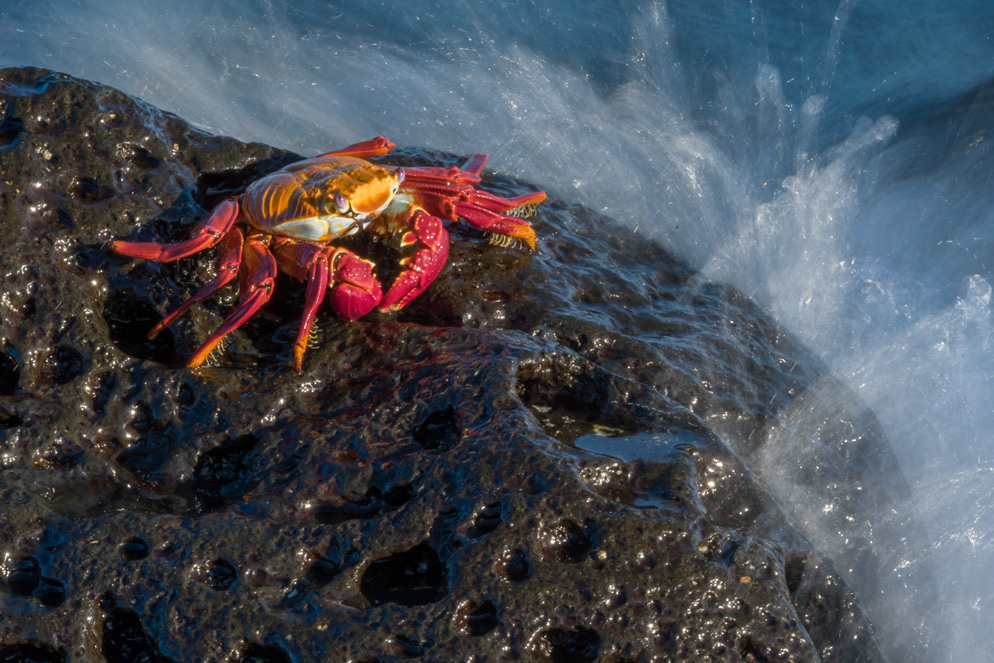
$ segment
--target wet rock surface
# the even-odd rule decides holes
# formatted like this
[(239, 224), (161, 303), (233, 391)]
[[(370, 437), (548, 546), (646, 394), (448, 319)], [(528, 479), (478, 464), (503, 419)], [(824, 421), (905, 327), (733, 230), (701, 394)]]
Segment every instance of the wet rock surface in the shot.
[[(782, 414), (819, 400), (815, 386), (831, 383), (821, 366), (734, 289), (701, 280), (683, 263), (614, 222), (560, 201), (547, 202), (534, 220), (540, 243), (537, 253), (494, 247), (472, 230), (454, 227), (450, 261), (436, 283), (402, 313), (345, 324), (325, 314), (302, 376), (288, 366), (304, 288), (282, 276), (272, 302), (241, 330), (215, 365), (191, 372), (182, 363), (220, 321), (237, 294), (229, 290), (193, 310), (152, 342), (144, 337), (152, 325), (212, 276), (211, 252), (166, 265), (123, 259), (105, 250), (110, 238), (179, 240), (211, 207), (261, 175), (300, 157), (268, 147), (212, 136), (116, 90), (39, 69), (0, 70), (0, 310), (0, 659), (15, 661), (504, 661), (881, 661), (869, 622), (838, 570), (770, 496), (752, 467), (792, 434)], [(809, 460), (820, 469), (801, 481), (817, 500), (836, 499), (858, 518), (865, 508), (848, 495), (896, 469), (870, 415), (854, 404), (824, 424), (812, 407), (806, 432), (824, 453)], [(388, 163), (459, 164), (460, 157), (400, 149)], [(488, 172), (483, 187), (518, 196), (529, 186)], [(362, 239), (355, 249), (377, 258), (386, 281), (395, 255)]]

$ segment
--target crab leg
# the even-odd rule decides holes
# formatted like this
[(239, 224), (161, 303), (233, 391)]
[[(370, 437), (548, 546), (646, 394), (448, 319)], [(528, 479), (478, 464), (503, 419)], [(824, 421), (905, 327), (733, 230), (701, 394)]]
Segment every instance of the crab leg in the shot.
[(492, 211), (480, 205), (473, 203), (456, 202), (454, 206), (456, 213), (472, 226), (484, 231), (522, 240), (534, 251), (536, 244), (536, 237), (534, 229), (528, 222), (520, 218)]
[(336, 150), (319, 155), (321, 157), (340, 156), (344, 156), (360, 158), (366, 158), (376, 156), (382, 156), (388, 153), (395, 145), (383, 136), (380, 136), (374, 139), (358, 143)]
[(288, 241), (277, 244), (272, 250), (281, 269), (293, 277), (307, 282), (304, 311), (294, 348), (293, 366), (297, 372), (302, 372), (302, 362), (315, 316), (329, 286), (331, 290), (331, 305), (337, 316), (347, 320), (355, 320), (372, 310), (380, 300), (382, 295), (381, 285), (372, 275), (372, 263), (345, 249), (332, 247), (321, 248), (311, 244)]
[(244, 241), (243, 232), (238, 228), (232, 228), (222, 239), (219, 245), (219, 251), (216, 270), (217, 274), (215, 278), (189, 298), (179, 307), (162, 319), (148, 334), (148, 339), (153, 339), (164, 329), (193, 305), (208, 298), (232, 280), (238, 273)]
[(405, 168), (406, 177), (416, 189), (420, 185), (429, 185), (444, 186), (452, 192), (452, 187), (458, 187), (464, 184), (475, 184), (481, 181), (480, 175), (488, 157), (484, 154), (477, 154), (472, 157), (460, 168), (452, 167), (445, 168), (439, 167), (413, 167)]
[(379, 306), (380, 311), (395, 311), (401, 309), (432, 283), (446, 262), (449, 250), (449, 238), (441, 219), (417, 208), (408, 220), (409, 229), (401, 238), (401, 246), (420, 245), (414, 254), (400, 261), (404, 268), (384, 296)]
[(504, 198), (468, 185), (480, 182), (480, 174), (487, 160), (487, 155), (476, 154), (460, 168), (405, 168), (405, 188), (416, 190), (418, 198), (430, 213), (451, 221), (461, 218), (480, 230), (522, 240), (533, 250), (536, 245), (535, 231), (522, 217), (530, 216), (533, 207), (545, 200), (545, 192), (537, 192), (513, 198)]
[(155, 242), (131, 242), (115, 241), (111, 242), (111, 249), (122, 255), (140, 258), (162, 263), (188, 256), (216, 245), (232, 226), (238, 215), (239, 207), (237, 199), (231, 198), (218, 205), (206, 219), (196, 226), (188, 240), (172, 244), (166, 244)]
[(192, 368), (202, 365), (226, 335), (238, 328), (261, 307), (270, 297), (274, 278), (277, 272), (277, 263), (264, 242), (250, 237), (242, 250), (242, 266), (240, 283), (241, 293), (239, 303), (228, 315), (220, 327), (210, 336), (206, 342), (190, 359), (187, 366)]

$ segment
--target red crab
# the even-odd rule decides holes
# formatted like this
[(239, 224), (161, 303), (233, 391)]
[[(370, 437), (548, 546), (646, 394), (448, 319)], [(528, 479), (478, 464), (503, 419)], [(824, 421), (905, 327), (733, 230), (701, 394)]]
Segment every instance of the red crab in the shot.
[[(405, 306), (433, 281), (447, 261), (449, 243), (444, 221), (464, 221), (491, 234), (498, 244), (520, 240), (534, 250), (536, 240), (533, 228), (524, 220), (545, 197), (544, 191), (508, 199), (475, 188), (487, 156), (475, 155), (461, 168), (398, 167), (371, 163), (365, 158), (385, 155), (394, 145), (382, 136), (292, 164), (250, 184), (244, 193), (221, 202), (192, 232), (189, 240), (173, 244), (114, 241), (110, 247), (119, 254), (165, 263), (217, 246), (217, 276), (160, 322), (148, 333), (151, 339), (195, 303), (207, 299), (239, 274), (240, 296), (238, 304), (188, 362), (188, 367), (200, 366), (225, 337), (252, 316), (269, 299), (277, 269), (307, 284), (303, 317), (294, 348), (293, 365), (299, 373), (315, 313), (328, 290), (333, 311), (341, 318), (355, 320), (378, 306), (382, 311), (395, 311)], [(400, 261), (401, 271), (384, 295), (373, 272), (375, 264), (336, 244), (336, 240), (363, 230), (383, 238), (398, 237), (400, 247), (413, 251)]]

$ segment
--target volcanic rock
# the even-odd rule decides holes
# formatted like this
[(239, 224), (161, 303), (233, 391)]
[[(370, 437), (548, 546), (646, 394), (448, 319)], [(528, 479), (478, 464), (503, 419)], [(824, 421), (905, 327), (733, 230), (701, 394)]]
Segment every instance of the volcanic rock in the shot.
[[(403, 312), (346, 323), (324, 314), (301, 376), (288, 366), (302, 305), (302, 285), (281, 276), (276, 295), (209, 367), (189, 371), (183, 363), (229, 311), (237, 292), (230, 289), (198, 306), (152, 341), (145, 334), (159, 319), (212, 277), (211, 251), (166, 265), (122, 258), (107, 250), (110, 239), (176, 241), (218, 203), (260, 176), (301, 157), (266, 146), (213, 136), (117, 90), (47, 70), (0, 70), (0, 311), (0, 659), (43, 661), (539, 661), (881, 661), (870, 623), (831, 559), (771, 496), (751, 464), (791, 435), (781, 413), (819, 400), (815, 385), (834, 384), (822, 366), (737, 290), (705, 279), (651, 242), (585, 208), (552, 199), (535, 216), (538, 251), (496, 247), (471, 228), (453, 226), (451, 258), (436, 282)], [(821, 500), (896, 471), (872, 417), (856, 404), (833, 413), (833, 427), (812, 414), (806, 432), (825, 454), (804, 484)], [(458, 165), (465, 157), (404, 148), (382, 160), (397, 164)], [(376, 259), (381, 280), (387, 280), (397, 255), (366, 237), (353, 248)], [(482, 186), (500, 195), (519, 195), (535, 188), (487, 170)], [(842, 500), (846, 517), (867, 508)], [(369, 136), (342, 136), (344, 145)]]

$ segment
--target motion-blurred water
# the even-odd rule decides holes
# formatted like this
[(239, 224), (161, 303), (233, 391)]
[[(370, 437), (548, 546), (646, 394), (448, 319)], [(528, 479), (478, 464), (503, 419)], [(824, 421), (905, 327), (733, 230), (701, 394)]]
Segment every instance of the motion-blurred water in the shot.
[[(924, 660), (986, 660), (992, 658), (989, 611), (994, 609), (994, 347), (991, 295), (994, 258), (994, 7), (989, 0), (669, 0), (500, 0), (378, 0), (359, 3), (280, 0), (156, 1), (145, 0), (0, 1), (0, 66), (38, 65), (113, 85), (215, 132), (311, 154), (382, 133), (401, 145), (422, 145), (462, 153), (489, 152), (493, 168), (531, 180), (553, 194), (609, 214), (750, 295), (812, 348), (875, 410), (898, 454), (914, 496), (898, 517), (918, 516), (928, 525), (924, 550), (895, 561), (890, 585), (901, 586), (932, 558), (940, 601), (923, 601), (913, 586), (892, 596), (868, 597), (885, 647), (893, 653), (910, 641)], [(894, 544), (865, 531), (867, 539), (882, 547)]]

